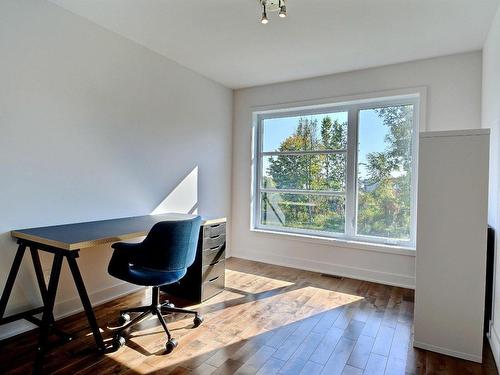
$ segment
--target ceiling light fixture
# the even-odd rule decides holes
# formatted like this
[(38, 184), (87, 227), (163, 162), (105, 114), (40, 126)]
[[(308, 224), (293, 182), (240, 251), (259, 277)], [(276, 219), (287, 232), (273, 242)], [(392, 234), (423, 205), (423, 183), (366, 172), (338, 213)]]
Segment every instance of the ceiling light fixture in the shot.
[(259, 0), (263, 8), (263, 11), (261, 21), (262, 24), (267, 24), (269, 20), (268, 21), (267, 14), (269, 12), (278, 12), (278, 17), (283, 18), (287, 17), (287, 11), (286, 7), (285, 0)]
[(279, 13), (279, 17), (284, 18), (287, 16), (287, 12), (285, 2), (284, 4), (284, 0), (280, 0), (279, 3), (280, 10)]

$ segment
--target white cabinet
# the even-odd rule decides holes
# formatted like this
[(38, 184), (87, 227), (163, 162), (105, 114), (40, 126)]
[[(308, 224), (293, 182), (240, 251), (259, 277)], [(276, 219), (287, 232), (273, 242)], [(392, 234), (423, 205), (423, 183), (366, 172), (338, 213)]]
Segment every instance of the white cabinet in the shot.
[(420, 133), (419, 145), (416, 274), (415, 314), (414, 319), (414, 346), (425, 349), (478, 362), (482, 361), (487, 229), (489, 130), (474, 130)]

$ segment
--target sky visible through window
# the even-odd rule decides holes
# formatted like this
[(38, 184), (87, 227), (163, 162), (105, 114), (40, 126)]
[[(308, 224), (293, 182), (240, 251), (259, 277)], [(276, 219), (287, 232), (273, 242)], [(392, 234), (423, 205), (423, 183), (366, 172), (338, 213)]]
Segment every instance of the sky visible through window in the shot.
[[(385, 136), (389, 130), (385, 127), (382, 120), (374, 110), (361, 110), (359, 114), (360, 131), (358, 133), (358, 143), (363, 147), (358, 147), (358, 153), (359, 177), (363, 179), (367, 177), (366, 172), (362, 166), (366, 161), (367, 154), (374, 152), (379, 152), (385, 150)], [(321, 121), (324, 117), (329, 116), (333, 121), (338, 120), (340, 123), (347, 122), (347, 112), (340, 112), (327, 114), (266, 119), (264, 120), (263, 139), (263, 151), (278, 151), (281, 144), (285, 139), (294, 134), (300, 118), (307, 118), (310, 120), (317, 120), (319, 133)], [(269, 163), (268, 159), (263, 159), (263, 171), (267, 170)]]

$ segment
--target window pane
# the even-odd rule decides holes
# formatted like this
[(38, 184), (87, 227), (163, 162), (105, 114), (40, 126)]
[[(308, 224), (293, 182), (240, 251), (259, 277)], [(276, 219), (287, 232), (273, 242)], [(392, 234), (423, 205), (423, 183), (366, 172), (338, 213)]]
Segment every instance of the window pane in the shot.
[(262, 188), (290, 189), (311, 190), (345, 191), (346, 171), (346, 156), (344, 152), (341, 154), (313, 155), (290, 155), (266, 156), (262, 158)]
[(325, 196), (305, 194), (271, 193), (262, 193), (261, 198), (261, 224), (277, 227), (283, 227), (314, 230), (327, 232), (340, 233), (344, 233), (345, 227), (345, 197), (337, 196)]
[(408, 240), (410, 236), (411, 218), (410, 218), (412, 154), (413, 105), (383, 107), (376, 109), (363, 110), (359, 111), (358, 144), (358, 192), (357, 233), (361, 235), (373, 236), (404, 240)]
[(340, 112), (326, 114), (278, 118), (268, 119), (264, 119), (262, 123), (262, 130), (263, 138), (262, 143), (264, 152), (281, 151), (300, 151), (323, 150), (331, 150), (346, 149), (347, 145), (347, 112)]

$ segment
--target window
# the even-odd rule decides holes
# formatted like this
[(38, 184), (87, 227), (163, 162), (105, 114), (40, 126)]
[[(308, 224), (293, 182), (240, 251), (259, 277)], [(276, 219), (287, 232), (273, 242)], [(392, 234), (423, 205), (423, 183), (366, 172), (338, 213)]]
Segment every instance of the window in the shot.
[(413, 246), (415, 237), (415, 166), (414, 159), (418, 117), (418, 96), (409, 96), (382, 100), (352, 103), (283, 111), (257, 113), (254, 221), (254, 228), (390, 244)]

